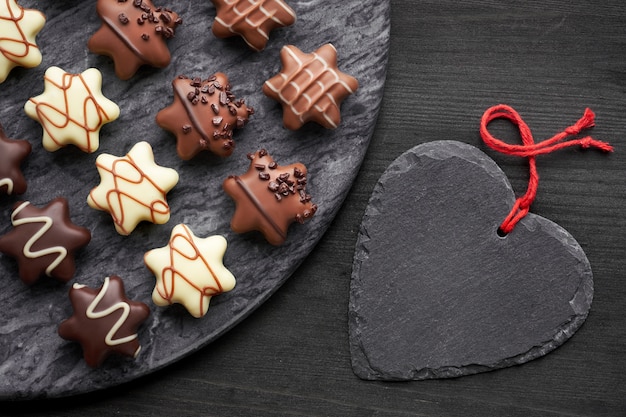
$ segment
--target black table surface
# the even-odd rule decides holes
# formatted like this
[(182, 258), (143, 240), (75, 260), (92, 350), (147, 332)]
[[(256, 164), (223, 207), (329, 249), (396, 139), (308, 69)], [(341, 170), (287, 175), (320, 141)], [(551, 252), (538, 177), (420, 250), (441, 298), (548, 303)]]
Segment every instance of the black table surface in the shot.
[[(626, 4), (622, 0), (588, 1), (547, 0), (526, 2), (491, 0), (391, 0), (391, 46), (383, 105), (367, 156), (340, 212), (323, 239), (288, 282), (247, 319), (211, 345), (165, 369), (122, 386), (77, 397), (37, 401), (0, 403), (0, 414), (77, 416), (102, 415), (268, 416), (272, 415), (341, 416), (626, 416)], [(598, 115), (592, 137), (612, 143), (616, 151), (609, 156), (595, 151), (565, 150), (538, 158), (539, 192), (531, 210), (563, 226), (579, 241), (593, 267), (595, 292), (591, 313), (584, 325), (568, 342), (543, 358), (519, 366), (456, 379), (390, 383), (362, 381), (352, 373), (348, 337), (348, 301), (354, 249), (360, 222), (377, 179), (395, 158), (417, 144), (435, 140), (459, 140), (481, 148), (504, 169), (518, 195), (525, 191), (529, 169), (525, 159), (496, 154), (482, 143), (478, 130), (480, 117), (487, 108), (501, 102), (515, 107), (529, 125), (538, 141), (551, 136), (578, 119), (588, 106)], [(513, 127), (493, 126), (502, 138), (512, 143), (520, 140)]]

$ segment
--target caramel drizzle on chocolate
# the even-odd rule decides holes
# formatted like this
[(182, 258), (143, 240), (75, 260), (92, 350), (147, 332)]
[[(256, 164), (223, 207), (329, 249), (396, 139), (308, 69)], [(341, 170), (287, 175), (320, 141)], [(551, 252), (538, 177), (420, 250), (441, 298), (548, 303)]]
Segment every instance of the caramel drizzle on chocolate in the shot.
[[(164, 268), (162, 272), (162, 288), (157, 285), (157, 289), (160, 296), (171, 304), (176, 290), (176, 278), (179, 277), (196, 290), (199, 294), (199, 311), (204, 311), (204, 297), (211, 297), (220, 294), (224, 291), (221, 282), (205, 257), (201, 253), (198, 247), (194, 242), (192, 234), (187, 226), (182, 225), (185, 233), (178, 233), (172, 236), (169, 243), (170, 255), (170, 260), (169, 267)], [(201, 261), (210, 274), (216, 286), (207, 285), (203, 287), (199, 286), (191, 279), (182, 274), (176, 267), (176, 257), (177, 255), (190, 261)], [(189, 257), (185, 255), (185, 251), (176, 248), (176, 241), (181, 238), (184, 241), (183, 246), (192, 246), (195, 257)]]
[(11, 220), (14, 227), (26, 224), (42, 223), (42, 227), (27, 241), (23, 249), (23, 253), (26, 258), (34, 259), (54, 254), (58, 254), (54, 260), (46, 269), (47, 276), (51, 276), (52, 272), (66, 257), (68, 252), (66, 248), (61, 246), (55, 246), (46, 248), (36, 251), (32, 251), (33, 247), (41, 237), (42, 237), (51, 229), (54, 222), (51, 217), (45, 216), (28, 217), (17, 219), (16, 218), (22, 210), (30, 204), (30, 202), (24, 202), (14, 210), (11, 216)]
[[(106, 200), (109, 207), (109, 210), (99, 205), (93, 195), (91, 199), (97, 207), (101, 210), (110, 212), (116, 225), (118, 225), (124, 232), (128, 232), (124, 227), (125, 213), (123, 200), (126, 199), (133, 201), (146, 208), (150, 211), (152, 223), (156, 221), (156, 214), (160, 214), (167, 215), (170, 211), (169, 206), (165, 199), (167, 192), (157, 185), (155, 181), (147, 175), (143, 171), (129, 154), (124, 157), (116, 160), (110, 170), (100, 163), (96, 163), (97, 168), (101, 169), (111, 174), (114, 180), (114, 188), (108, 191), (106, 195)], [(123, 192), (119, 185), (123, 182), (135, 185), (142, 183), (147, 180), (163, 197), (159, 200), (152, 201), (147, 204), (139, 198), (129, 193)], [(122, 170), (117, 166), (121, 164), (129, 164), (139, 175), (139, 179), (135, 180), (129, 177), (125, 177), (120, 174)], [(116, 200), (121, 213), (116, 213), (111, 202)]]
[[(311, 107), (322, 114), (324, 118), (332, 127), (336, 128), (337, 124), (326, 114), (325, 109), (321, 108), (317, 103), (325, 96), (334, 107), (338, 107), (335, 98), (330, 92), (334, 85), (340, 85), (351, 94), (355, 91), (340, 78), (336, 70), (330, 66), (328, 62), (321, 56), (315, 52), (312, 53), (313, 58), (304, 63), (294, 51), (292, 46), (285, 46), (284, 48), (293, 60), (299, 67), (289, 76), (283, 72), (279, 73), (284, 82), (280, 85), (274, 85), (268, 79), (265, 83), (290, 109), (299, 119), (304, 124), (304, 116)], [(300, 98), (304, 98), (308, 104), (303, 111), (299, 111), (295, 106)], [(308, 74), (308, 82), (299, 84), (293, 80), (304, 73)], [(333, 79), (332, 83), (328, 86), (319, 80), (328, 73)], [(297, 92), (296, 96), (289, 98), (283, 94), (284, 90), (288, 88)], [(322, 70), (311, 70), (310, 68), (315, 66), (316, 61), (322, 65)], [(317, 86), (318, 93), (313, 95), (309, 95), (312, 86)]]
[[(99, 103), (81, 74), (76, 74), (64, 73), (60, 85), (48, 77), (44, 77), (45, 81), (63, 91), (64, 103), (64, 108), (57, 108), (46, 102), (39, 103), (32, 98), (30, 100), (35, 106), (38, 119), (51, 139), (60, 147), (64, 146), (61, 142), (52, 135), (49, 125), (57, 129), (62, 129), (71, 124), (77, 125), (85, 131), (85, 147), (79, 146), (81, 150), (88, 152), (92, 150), (91, 138), (91, 134), (97, 132), (105, 120), (110, 120), (110, 117)], [(67, 93), (76, 79), (81, 83), (86, 95), (83, 104), (82, 120), (77, 119), (70, 116), (70, 100)], [(88, 112), (90, 108), (95, 108), (98, 116), (98, 123), (92, 128), (87, 124)], [(56, 123), (46, 116), (47, 110), (65, 117), (65, 122), (61, 124)]]
[(9, 13), (8, 17), (0, 15), (0, 20), (13, 22), (19, 34), (20, 38), (10, 38), (4, 36), (0, 37), (0, 45), (4, 42), (9, 42), (17, 44), (22, 44), (24, 47), (24, 52), (20, 54), (11, 53), (0, 46), (0, 52), (6, 59), (17, 64), (19, 59), (28, 56), (31, 48), (38, 49), (36, 44), (29, 42), (24, 32), (18, 23), (24, 18), (25, 12), (24, 8), (18, 5), (20, 13), (18, 16), (15, 15), (10, 4), (10, 0), (5, 0), (6, 9)]
[[(131, 308), (127, 302), (120, 301), (100, 311), (96, 311), (98, 306), (108, 291), (109, 285), (109, 276), (104, 281), (103, 285), (100, 291), (91, 303), (86, 310), (86, 315), (89, 319), (96, 320), (109, 316), (118, 310), (122, 310), (119, 318), (111, 328), (105, 337), (105, 344), (108, 346), (114, 346), (124, 344), (132, 341), (138, 337), (136, 333), (131, 335), (115, 339), (116, 334), (129, 317)], [(78, 284), (74, 284), (73, 289), (79, 289), (84, 287)], [(135, 353), (135, 357), (139, 351), (139, 350)]]
[(270, 215), (256, 197), (252, 191), (248, 188), (243, 180), (238, 176), (232, 176), (232, 177), (245, 194), (265, 220), (267, 221), (274, 230), (282, 239), (286, 239), (286, 235), (278, 224), (272, 219)]

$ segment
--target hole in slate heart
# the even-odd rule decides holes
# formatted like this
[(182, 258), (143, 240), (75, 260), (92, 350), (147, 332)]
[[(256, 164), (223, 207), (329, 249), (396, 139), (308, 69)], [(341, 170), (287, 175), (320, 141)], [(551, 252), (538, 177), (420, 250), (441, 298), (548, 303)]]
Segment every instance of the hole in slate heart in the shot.
[(507, 237), (508, 235), (508, 233), (501, 229), (503, 228), (499, 227), (497, 229), (497, 235), (501, 238), (503, 239)]

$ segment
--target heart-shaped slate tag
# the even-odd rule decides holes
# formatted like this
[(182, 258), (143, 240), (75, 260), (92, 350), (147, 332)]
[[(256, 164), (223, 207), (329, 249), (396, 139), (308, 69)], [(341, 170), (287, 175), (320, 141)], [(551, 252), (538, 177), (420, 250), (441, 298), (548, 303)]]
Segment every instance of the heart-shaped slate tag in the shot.
[(593, 280), (590, 265), (581, 247), (567, 231), (549, 220), (531, 213), (527, 214), (508, 235), (501, 237), (497, 230), (515, 202), (514, 193), (506, 176), (493, 160), (475, 147), (455, 141), (438, 141), (417, 146), (397, 158), (379, 180), (367, 208), (358, 237), (351, 284), (349, 316), (352, 363), (355, 374), (364, 379), (403, 380), (456, 377), (524, 363), (548, 353), (569, 339), (583, 323), (588, 315), (593, 295)]

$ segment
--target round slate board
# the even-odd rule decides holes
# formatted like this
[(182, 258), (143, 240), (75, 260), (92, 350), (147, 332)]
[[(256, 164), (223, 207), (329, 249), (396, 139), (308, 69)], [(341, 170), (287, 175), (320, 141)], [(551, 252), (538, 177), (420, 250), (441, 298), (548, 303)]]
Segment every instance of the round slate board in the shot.
[[(316, 244), (335, 216), (356, 175), (371, 137), (382, 97), (389, 39), (389, 2), (376, 0), (288, 1), (299, 17), (293, 26), (272, 31), (267, 48), (259, 53), (251, 51), (240, 38), (216, 39), (209, 30), (216, 11), (208, 0), (166, 1), (156, 4), (171, 7), (181, 14), (185, 21), (169, 44), (174, 62), (164, 70), (142, 68), (129, 82), (116, 79), (111, 59), (89, 53), (85, 43), (101, 24), (95, 12), (95, 1), (71, 0), (48, 2), (21, 0), (22, 7), (41, 9), (48, 19), (37, 40), (43, 54), (43, 63), (35, 69), (15, 69), (0, 87), (0, 120), (10, 138), (30, 140), (34, 151), (22, 167), (30, 188), (23, 196), (0, 197), (0, 234), (9, 231), (11, 207), (17, 200), (28, 200), (41, 207), (59, 195), (69, 199), (72, 221), (93, 231), (92, 243), (78, 254), (76, 278), (65, 285), (44, 278), (29, 288), (18, 279), (16, 261), (0, 255), (0, 278), (2, 286), (0, 321), (0, 399), (13, 399), (66, 396), (96, 390), (125, 382), (161, 368), (205, 346), (238, 323), (262, 303), (288, 278)], [(220, 187), (226, 176), (245, 172), (249, 163), (245, 155), (265, 147), (280, 165), (302, 161), (310, 171), (308, 189), (320, 209), (307, 224), (291, 226), (286, 244), (272, 248), (259, 233), (236, 235), (228, 227), (235, 205)], [(175, 138), (154, 123), (156, 112), (172, 103), (171, 79), (180, 74), (205, 77), (217, 71), (225, 72), (231, 80), (233, 93), (257, 110), (245, 128), (235, 132), (236, 149), (232, 156), (224, 160), (205, 152), (190, 161), (181, 161), (175, 153)], [(208, 315), (196, 320), (178, 305), (159, 309), (150, 301), (155, 278), (143, 264), (144, 251), (166, 245), (172, 228), (179, 223), (187, 223), (197, 235), (223, 234), (230, 243), (223, 262), (237, 278), (237, 288), (212, 300)], [(100, 150), (87, 155), (70, 146), (51, 154), (41, 147), (41, 126), (23, 114), (24, 102), (43, 91), (43, 72), (53, 64), (75, 74), (93, 66), (103, 71), (103, 93), (121, 106), (121, 118), (102, 129)], [(102, 152), (123, 156), (141, 139), (152, 143), (157, 164), (177, 169), (181, 180), (168, 197), (173, 216), (167, 225), (141, 224), (128, 238), (116, 234), (110, 216), (86, 206), (88, 191), (100, 182), (94, 159)], [(139, 333), (143, 348), (137, 360), (110, 357), (100, 369), (90, 369), (84, 362), (80, 345), (58, 338), (57, 325), (72, 313), (67, 293), (73, 281), (99, 288), (104, 278), (115, 273), (124, 279), (128, 297), (149, 303), (152, 314)], [(295, 133), (282, 128), (282, 107), (262, 94), (261, 84), (280, 70), (279, 50), (289, 43), (308, 53), (329, 42), (337, 48), (339, 69), (359, 79), (359, 90), (343, 102), (341, 126), (329, 131), (311, 123)]]

